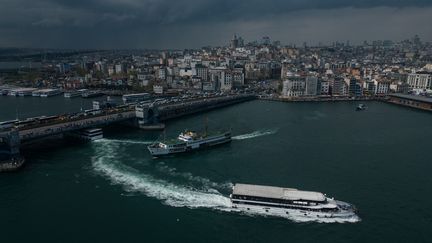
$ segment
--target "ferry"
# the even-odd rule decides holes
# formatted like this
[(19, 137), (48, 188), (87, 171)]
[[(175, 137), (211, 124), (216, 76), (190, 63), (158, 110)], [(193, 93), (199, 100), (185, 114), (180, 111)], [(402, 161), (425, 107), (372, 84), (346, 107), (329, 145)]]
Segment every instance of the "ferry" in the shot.
[(96, 91), (86, 91), (88, 92), (83, 92), (82, 95), (83, 98), (91, 98), (103, 96), (104, 94), (100, 92)]
[(303, 191), (293, 188), (286, 188), (270, 186), (243, 184), (234, 184), (230, 198), (233, 209), (238, 211), (255, 214), (260, 214), (272, 216), (286, 217), (290, 217), (298, 219), (314, 220), (327, 219), (335, 219), (340, 221), (353, 222), (359, 221), (356, 212), (356, 208), (351, 204), (333, 199), (328, 197), (324, 194), (319, 192)]
[(81, 90), (71, 91), (65, 92), (64, 95), (65, 98), (74, 98), (82, 96), (82, 92), (83, 93), (87, 91), (87, 89), (79, 89)]
[(177, 139), (166, 142), (157, 142), (148, 146), (149, 153), (155, 157), (179, 153), (182, 153), (194, 150), (201, 149), (217, 145), (227, 143), (232, 141), (231, 132), (226, 132), (210, 134), (204, 133), (203, 135), (193, 131), (185, 131), (179, 135)]
[(148, 93), (140, 93), (136, 94), (130, 94), (124, 95), (123, 94), (122, 99), (124, 103), (125, 104), (134, 103), (149, 100), (151, 97), (152, 96)]
[(40, 97), (44, 98), (60, 95), (64, 92), (59, 89), (46, 89), (38, 91), (40, 92)]
[(86, 129), (68, 134), (69, 135), (74, 138), (77, 138), (81, 140), (88, 141), (93, 141), (103, 139), (103, 130), (100, 128), (96, 128), (92, 129)]

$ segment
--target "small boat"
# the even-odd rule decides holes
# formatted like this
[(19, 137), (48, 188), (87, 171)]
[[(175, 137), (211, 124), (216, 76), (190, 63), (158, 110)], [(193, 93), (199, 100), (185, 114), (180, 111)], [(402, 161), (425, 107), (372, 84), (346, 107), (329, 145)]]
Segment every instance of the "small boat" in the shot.
[(366, 110), (367, 107), (365, 107), (367, 106), (363, 104), (359, 104), (356, 109), (358, 111)]

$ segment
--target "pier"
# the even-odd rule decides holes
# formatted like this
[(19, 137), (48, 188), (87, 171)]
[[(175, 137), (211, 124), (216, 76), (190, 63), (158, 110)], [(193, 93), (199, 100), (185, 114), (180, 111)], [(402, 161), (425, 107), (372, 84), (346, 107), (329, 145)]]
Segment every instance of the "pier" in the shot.
[(413, 95), (405, 94), (393, 94), (389, 95), (389, 99), (386, 101), (389, 103), (401, 106), (409, 107), (410, 108), (417, 109), (425, 111), (432, 111), (432, 98), (424, 96)]
[(0, 128), (0, 171), (8, 171), (17, 169), (23, 165), (24, 160), (20, 154), (20, 147), (45, 138), (57, 136), (79, 131), (84, 129), (102, 127), (118, 123), (141, 128), (152, 125), (172, 119), (235, 104), (255, 99), (254, 95), (245, 95), (233, 95), (214, 97), (209, 97), (187, 100), (180, 100), (176, 102), (164, 104), (151, 103), (141, 104), (133, 104), (73, 114), (69, 114), (47, 117), (43, 117), (29, 118), (23, 121), (17, 121), (14, 125), (9, 128)]

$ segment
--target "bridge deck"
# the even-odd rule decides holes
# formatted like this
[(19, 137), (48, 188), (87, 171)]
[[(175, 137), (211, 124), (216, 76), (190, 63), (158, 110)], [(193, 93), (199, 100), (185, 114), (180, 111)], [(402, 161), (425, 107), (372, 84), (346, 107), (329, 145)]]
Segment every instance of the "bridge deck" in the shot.
[(19, 131), (20, 138), (22, 141), (44, 137), (63, 133), (92, 127), (96, 126), (107, 125), (113, 123), (127, 120), (135, 117), (135, 111), (129, 111), (120, 113), (84, 118), (80, 120), (72, 121), (56, 124), (27, 129)]

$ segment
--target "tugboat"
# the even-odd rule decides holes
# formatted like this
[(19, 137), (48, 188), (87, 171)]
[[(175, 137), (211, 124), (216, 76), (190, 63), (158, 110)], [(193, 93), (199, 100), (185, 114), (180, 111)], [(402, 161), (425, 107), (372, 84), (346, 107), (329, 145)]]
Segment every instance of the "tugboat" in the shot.
[(356, 109), (357, 111), (361, 111), (366, 110), (367, 106), (366, 108), (366, 105), (362, 104), (359, 104)]

